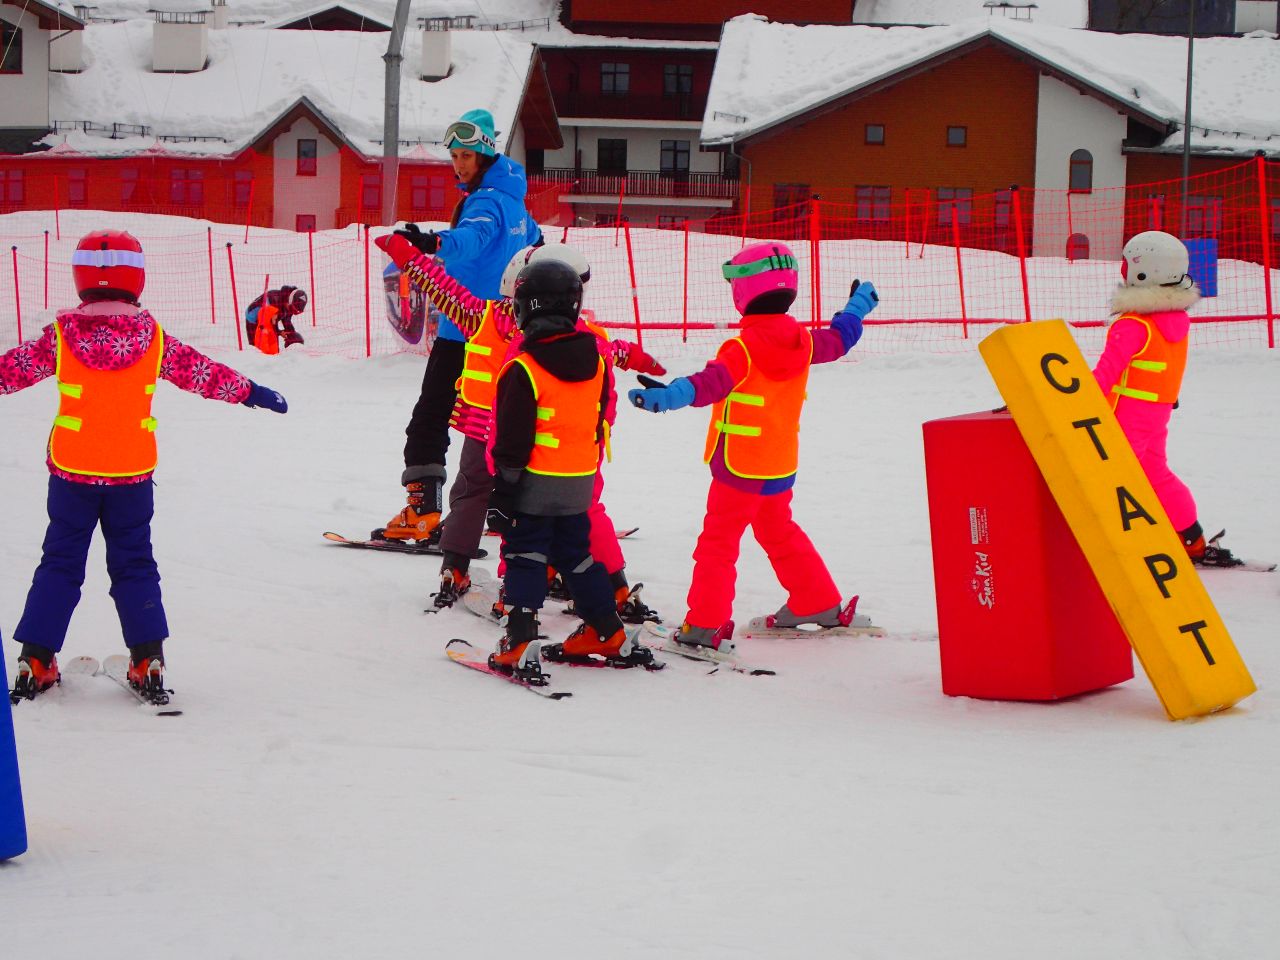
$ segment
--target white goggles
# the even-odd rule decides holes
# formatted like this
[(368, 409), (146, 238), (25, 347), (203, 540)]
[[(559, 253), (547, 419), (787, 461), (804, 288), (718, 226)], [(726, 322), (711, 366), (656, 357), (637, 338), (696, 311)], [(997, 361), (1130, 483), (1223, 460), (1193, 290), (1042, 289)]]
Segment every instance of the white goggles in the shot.
[(77, 249), (72, 256), (72, 266), (78, 266), (99, 267), (103, 268), (121, 266), (134, 267), (140, 269), (145, 269), (144, 256), (142, 252), (127, 250), (105, 249)]

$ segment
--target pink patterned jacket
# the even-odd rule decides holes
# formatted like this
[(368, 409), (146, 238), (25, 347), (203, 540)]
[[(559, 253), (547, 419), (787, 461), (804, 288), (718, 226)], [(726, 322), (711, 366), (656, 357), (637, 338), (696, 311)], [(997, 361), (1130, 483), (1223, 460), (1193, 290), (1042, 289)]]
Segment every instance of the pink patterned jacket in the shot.
[[(145, 309), (124, 302), (110, 301), (83, 304), (75, 309), (60, 311), (57, 318), (65, 339), (78, 360), (97, 370), (121, 370), (138, 361), (150, 346), (159, 324)], [(240, 404), (250, 393), (249, 379), (165, 333), (159, 377), (201, 397)], [(56, 374), (57, 342), (54, 324), (49, 324), (38, 339), (26, 341), (0, 357), (0, 396), (13, 393), (31, 386)], [(151, 478), (151, 473), (132, 477), (112, 478), (72, 474), (62, 471), (46, 460), (51, 474), (72, 482), (111, 485), (143, 482)]]

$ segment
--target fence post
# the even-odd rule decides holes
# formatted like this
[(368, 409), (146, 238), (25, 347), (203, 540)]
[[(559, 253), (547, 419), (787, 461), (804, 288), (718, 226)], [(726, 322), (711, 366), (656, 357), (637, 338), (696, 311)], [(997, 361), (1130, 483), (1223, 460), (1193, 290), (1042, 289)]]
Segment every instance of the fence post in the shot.
[(1153, 195), (1148, 198), (1149, 210), (1149, 218), (1148, 216), (1149, 229), (1156, 230), (1163, 230), (1163, 211), (1162, 207), (1163, 195)]
[(820, 245), (821, 241), (820, 200), (819, 196), (812, 196), (810, 200), (809, 228), (811, 288), (811, 326), (816, 329), (820, 325), (821, 314), (821, 278)]
[(61, 242), (60, 223), (60, 201), (59, 178), (55, 173), (53, 178), (54, 188), (54, 204), (55, 226), (56, 239)]
[(565, 225), (562, 230), (561, 244), (567, 244), (568, 240), (569, 226)]
[(371, 357), (371, 307), (369, 287), (370, 283), (370, 233), (368, 224), (364, 224), (364, 292), (366, 336), (366, 358)]
[(687, 344), (688, 328), (689, 286), (688, 288), (689, 271), (690, 225), (689, 217), (685, 217), (683, 223), (683, 268), (682, 291), (682, 342)]
[(1259, 187), (1259, 205), (1264, 277), (1265, 304), (1268, 327), (1268, 348), (1275, 348), (1273, 299), (1271, 273), (1271, 236), (1266, 163), (1263, 152), (1259, 151), (1255, 158)]
[(636, 275), (631, 238), (628, 224), (623, 222), (622, 227), (624, 232), (631, 287), (631, 294), (635, 324), (637, 346), (643, 347), (641, 322)]
[(45, 230), (44, 233), (44, 309), (48, 310), (49, 269), (49, 231)]
[(960, 241), (960, 233), (958, 219), (958, 205), (953, 201), (951, 221), (953, 240), (955, 251), (962, 324), (962, 333), (963, 339), (968, 339), (967, 318), (967, 310), (962, 259), (962, 249)]
[(19, 280), (17, 256), (17, 245), (11, 247), (14, 284), (14, 291), (15, 309), (17, 324), (17, 336), (20, 344), (23, 340), (21, 310), (19, 286)]
[(308, 230), (307, 236), (309, 267), (310, 289), (310, 299), (309, 303), (312, 315), (312, 324), (314, 329), (317, 323), (316, 312), (316, 289), (314, 263), (313, 244), (314, 231)]
[(227, 241), (226, 245), (230, 282), (233, 300), (234, 324), (237, 335), (237, 346), (240, 351), (244, 351), (244, 336), (241, 321), (241, 316), (238, 303), (238, 294), (235, 277), (232, 247), (232, 243)]
[(216, 325), (216, 305), (214, 281), (214, 270), (212, 240), (212, 227), (206, 227), (207, 237), (208, 269), (211, 325)]
[(745, 247), (745, 240), (748, 229), (748, 220), (750, 215), (751, 205), (751, 185), (749, 181), (745, 190), (745, 199), (742, 213), (741, 234), (740, 245)]
[(1019, 186), (1015, 184), (1011, 186), (1012, 209), (1015, 221), (1015, 233), (1018, 252), (1025, 321), (1030, 322), (1032, 318), (1029, 291), (1026, 258), (1025, 237)]
[(618, 232), (623, 223), (623, 203), (626, 191), (626, 178), (624, 174), (621, 180), (615, 227), (615, 248), (618, 243)]
[(256, 179), (250, 179), (250, 184), (245, 226), (245, 239), (244, 241), (247, 245), (249, 238), (249, 232), (253, 206), (253, 201), (256, 183)]

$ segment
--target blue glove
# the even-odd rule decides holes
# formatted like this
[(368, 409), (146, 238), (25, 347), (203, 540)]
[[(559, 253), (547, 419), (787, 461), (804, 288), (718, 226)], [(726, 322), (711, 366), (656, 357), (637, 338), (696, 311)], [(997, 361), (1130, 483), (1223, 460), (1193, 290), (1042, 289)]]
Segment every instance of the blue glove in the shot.
[(250, 381), (250, 394), (241, 402), (246, 406), (252, 408), (265, 408), (277, 413), (283, 414), (287, 412), (288, 406), (284, 397), (279, 393), (269, 388)]
[(691, 404), (695, 397), (695, 389), (689, 378), (681, 377), (664, 386), (649, 387), (645, 389), (634, 388), (628, 392), (628, 398), (633, 405), (649, 412), (662, 413), (682, 408)]
[(878, 304), (878, 295), (872, 283), (854, 279), (850, 289), (850, 296), (842, 312), (856, 315), (860, 321), (865, 318)]

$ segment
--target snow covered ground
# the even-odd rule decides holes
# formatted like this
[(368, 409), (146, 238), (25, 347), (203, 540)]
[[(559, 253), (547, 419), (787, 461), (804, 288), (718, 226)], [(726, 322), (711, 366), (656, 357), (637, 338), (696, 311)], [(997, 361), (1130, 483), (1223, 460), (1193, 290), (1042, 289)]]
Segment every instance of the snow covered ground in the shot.
[[(680, 660), (661, 673), (557, 669), (553, 681), (576, 696), (555, 704), (451, 665), (442, 649), (452, 635), (490, 645), (494, 629), (461, 611), (424, 616), (435, 560), (343, 550), (320, 540), (323, 529), (362, 534), (400, 506), (401, 431), (417, 392), (423, 359), (221, 355), (290, 398), (287, 417), (209, 403), (162, 385), (155, 404), (162, 436), (154, 535), (171, 625), (169, 676), (188, 708), (183, 718), (146, 717), (108, 680), (87, 680), (14, 710), (32, 847), (0, 868), (0, 920), (6, 955), (63, 958), (681, 957), (702, 958), (1264, 958), (1280, 939), (1280, 839), (1278, 575), (1207, 571), (1206, 583), (1261, 690), (1235, 710), (1199, 722), (1169, 723), (1143, 674), (1118, 688), (1053, 705), (947, 699), (940, 686), (920, 423), (1000, 404), (978, 354), (876, 354), (871, 343), (858, 359), (814, 371), (796, 508), (841, 583), (890, 634), (880, 640), (743, 641), (744, 654), (777, 667), (778, 677), (707, 674)], [(1172, 460), (1197, 493), (1206, 527), (1229, 526), (1229, 546), (1246, 557), (1280, 558), (1275, 412), (1280, 406), (1280, 352), (1207, 348), (1194, 354), (1172, 440)], [(645, 598), (673, 621), (680, 617), (708, 479), (699, 457), (706, 412), (654, 416), (622, 408), (605, 495), (618, 524), (642, 527), (625, 545), (632, 579), (646, 582)], [(51, 384), (0, 400), (1, 623), (10, 674), (17, 651), (11, 639), (45, 530), (43, 449), (56, 396)], [(98, 540), (65, 652), (103, 657), (122, 650)], [(759, 549), (748, 542), (740, 567), (737, 619), (774, 610), (783, 598)], [(549, 613), (547, 632), (567, 632), (569, 620)]]

